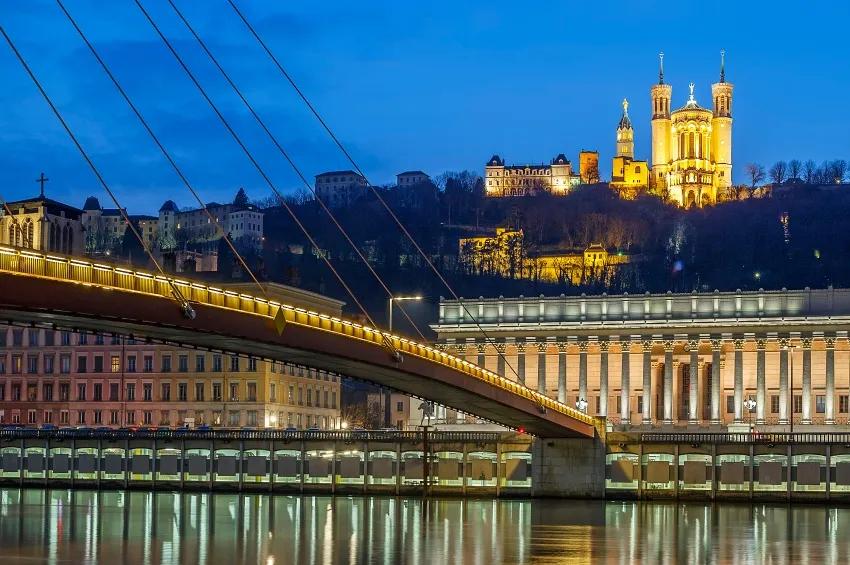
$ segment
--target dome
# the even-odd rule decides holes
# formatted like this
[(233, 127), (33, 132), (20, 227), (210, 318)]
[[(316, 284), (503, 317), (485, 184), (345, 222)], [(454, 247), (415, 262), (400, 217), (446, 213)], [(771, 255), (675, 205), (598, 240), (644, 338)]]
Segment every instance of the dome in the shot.
[(160, 212), (166, 211), (171, 212), (179, 212), (178, 208), (175, 202), (171, 200), (167, 200), (162, 206), (159, 211)]
[(622, 104), (623, 108), (623, 113), (618, 124), (618, 130), (629, 130), (633, 129), (633, 127), (627, 112), (628, 107), (629, 103), (628, 103), (627, 99), (624, 99)]
[(102, 210), (97, 197), (91, 196), (87, 198), (83, 207), (83, 211), (98, 211)]

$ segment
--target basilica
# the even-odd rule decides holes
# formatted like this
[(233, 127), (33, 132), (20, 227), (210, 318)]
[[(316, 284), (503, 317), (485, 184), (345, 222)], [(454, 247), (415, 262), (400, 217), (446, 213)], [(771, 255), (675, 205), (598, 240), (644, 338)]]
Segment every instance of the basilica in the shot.
[(688, 100), (683, 107), (672, 111), (672, 86), (664, 83), (663, 62), (663, 53), (661, 59), (658, 84), (651, 87), (652, 111), (651, 129), (652, 138), (650, 187), (659, 192), (666, 192), (670, 201), (684, 207), (701, 206), (717, 203), (718, 197), (724, 195), (732, 183), (732, 101), (733, 85), (725, 80), (725, 53), (721, 51), (721, 65), (719, 81), (711, 85), (712, 97), (712, 109), (701, 107), (695, 97), (695, 85), (691, 82)]

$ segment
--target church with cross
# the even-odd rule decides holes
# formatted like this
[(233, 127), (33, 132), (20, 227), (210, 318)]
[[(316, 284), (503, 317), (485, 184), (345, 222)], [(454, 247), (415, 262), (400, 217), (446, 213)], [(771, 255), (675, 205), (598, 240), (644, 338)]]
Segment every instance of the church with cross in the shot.
[(49, 198), (45, 197), (45, 183), (50, 180), (42, 173), (36, 181), (40, 184), (40, 193), (38, 197), (13, 202), (4, 203), (0, 212), (0, 243), (45, 252), (51, 252), (72, 255), (83, 255), (85, 240), (82, 218), (82, 210)]

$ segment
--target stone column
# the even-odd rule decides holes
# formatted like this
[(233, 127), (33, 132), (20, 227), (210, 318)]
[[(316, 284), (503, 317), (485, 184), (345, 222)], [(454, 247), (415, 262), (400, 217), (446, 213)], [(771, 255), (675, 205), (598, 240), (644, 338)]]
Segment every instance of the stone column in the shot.
[(558, 401), (562, 403), (566, 403), (566, 356), (568, 343), (564, 342), (557, 342), (558, 353)]
[(482, 369), (486, 368), (486, 354), (487, 342), (483, 343), (476, 343), (477, 355), (477, 365)]
[(687, 345), (690, 355), (689, 395), (689, 424), (695, 425), (699, 425), (699, 346), (700, 342), (699, 339), (690, 339)]
[(589, 404), (587, 384), (587, 359), (588, 341), (580, 341), (578, 345), (580, 350), (579, 359), (579, 391), (578, 395), (580, 399), (584, 399), (588, 404), (584, 411), (589, 413)]
[(497, 342), (493, 344), (496, 350), (497, 356), (497, 375), (504, 377), (505, 375), (505, 358), (506, 344), (503, 342)]
[(788, 337), (779, 338), (780, 348), (779, 379), (779, 425), (785, 425), (789, 424), (789, 408), (788, 403), (789, 387), (788, 360), (790, 340)]
[(522, 342), (518, 342), (515, 344), (517, 351), (517, 378), (519, 383), (524, 385), (526, 380), (525, 373), (525, 357), (526, 343)]
[(544, 341), (537, 344), (538, 360), (538, 381), (537, 388), (538, 392), (545, 395), (547, 393), (546, 384), (546, 357), (547, 345)]
[(756, 407), (756, 424), (765, 424), (766, 402), (766, 384), (765, 367), (766, 347), (767, 339), (763, 337), (756, 337), (757, 353), (757, 384)]
[(608, 379), (609, 353), (608, 353), (610, 342), (608, 341), (599, 341), (600, 353), (600, 410), (598, 415), (602, 417), (608, 417), (608, 398), (609, 386)]
[(643, 381), (642, 386), (643, 406), (642, 423), (647, 425), (651, 424), (651, 413), (652, 393), (651, 389), (652, 355), (652, 351), (653, 341), (646, 340), (641, 343), (643, 350), (643, 364), (642, 373)]
[(825, 371), (826, 389), (825, 424), (834, 424), (834, 403), (835, 381), (835, 372), (834, 368), (835, 358), (835, 337), (825, 337), (826, 353), (826, 364)]
[(733, 339), (734, 351), (734, 422), (739, 423), (743, 422), (743, 357), (744, 339)]
[(812, 338), (801, 338), (801, 343), (803, 348), (802, 377), (802, 424), (812, 424), (811, 411), (811, 354)]
[(621, 406), (620, 417), (622, 425), (630, 425), (630, 353), (631, 341), (621, 341), (622, 358), (621, 381)]
[(716, 339), (711, 339), (712, 353), (712, 377), (710, 394), (711, 400), (711, 424), (721, 424), (720, 408), (721, 370), (720, 372), (722, 340)]
[(663, 344), (665, 352), (663, 389), (664, 387), (663, 408), (663, 423), (673, 425), (673, 350), (675, 342), (671, 340), (665, 340)]

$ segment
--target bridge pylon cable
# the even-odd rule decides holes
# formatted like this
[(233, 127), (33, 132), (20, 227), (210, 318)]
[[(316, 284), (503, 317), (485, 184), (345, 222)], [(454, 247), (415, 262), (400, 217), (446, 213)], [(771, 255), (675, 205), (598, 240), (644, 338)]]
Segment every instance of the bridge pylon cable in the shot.
[(1, 25), (0, 32), (27, 73), (77, 148), (92, 171), (115, 205), (121, 215), (140, 243), (159, 273), (167, 282), (185, 317), (194, 319), (195, 313), (189, 302), (183, 295), (172, 278), (167, 276), (151, 251), (149, 247), (130, 220), (124, 208), (122, 208), (117, 198), (57, 108), (12, 40)]
[[(232, 127), (198, 81), (156, 23), (146, 10), (139, 0), (134, 0), (137, 6), (154, 29), (160, 38), (198, 89), (225, 127), (272, 190), (279, 194), (277, 188)], [(371, 316), (359, 300), (356, 295), (330, 261), (325, 255), (315, 240), (285, 200), (281, 198), (281, 203), (293, 219), (301, 231), (323, 259), (325, 263), (367, 319), (372, 327), (380, 333), (383, 343), (387, 346), (394, 358), (401, 360), (400, 354), (387, 333), (379, 330)]]
[[(407, 238), (413, 245), (452, 296), (461, 306), (468, 317), (473, 321), (487, 341), (495, 346), (496, 340), (490, 337), (429, 258), (369, 180), (353, 158), (328, 125), (269, 48), (265, 42), (235, 4), (234, 0), (227, 0), (232, 8), (302, 100), (352, 165), (357, 172), (365, 179), (367, 185)], [(496, 349), (498, 355), (519, 380), (518, 373), (508, 361), (504, 354)]]
[[(343, 227), (312, 185), (308, 181), (272, 132), (227, 73), (183, 14), (172, 0), (167, 0), (184, 24), (238, 96), (281, 154), (332, 221), (335, 226), (343, 236), (362, 262), (372, 274), (391, 300), (395, 300), (395, 297), (388, 287)], [(405, 310), (399, 300), (395, 307), (399, 309), (425, 344), (429, 341)], [(276, 196), (282, 200), (282, 195), (275, 191)]]
[(57, 0), (58, 5), (102, 68), (150, 136), (166, 159), (184, 184), (192, 194), (218, 232), (225, 241), (265, 297), (269, 298), (267, 292), (246, 262), (244, 258), (224, 231), (220, 224), (209, 211), (207, 207), (159, 139), (108, 67), (82, 30), (63, 4), (62, 0)]

